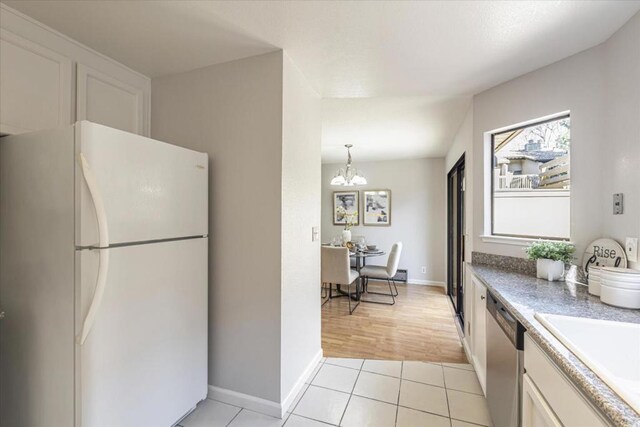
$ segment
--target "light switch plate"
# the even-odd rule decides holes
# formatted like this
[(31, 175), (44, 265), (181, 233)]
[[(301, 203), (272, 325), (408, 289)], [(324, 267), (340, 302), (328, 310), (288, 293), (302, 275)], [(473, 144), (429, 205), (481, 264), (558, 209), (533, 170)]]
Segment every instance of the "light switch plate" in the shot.
[(312, 227), (312, 241), (314, 242), (319, 240), (319, 227), (315, 226), (316, 227)]
[(633, 238), (627, 237), (626, 239), (625, 246), (625, 250), (628, 261), (635, 262), (639, 261), (638, 260), (638, 238)]

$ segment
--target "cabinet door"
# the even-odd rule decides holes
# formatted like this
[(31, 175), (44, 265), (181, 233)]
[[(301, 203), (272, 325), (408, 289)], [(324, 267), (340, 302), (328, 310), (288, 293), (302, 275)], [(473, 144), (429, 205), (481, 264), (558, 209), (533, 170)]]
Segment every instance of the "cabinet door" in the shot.
[(486, 288), (481, 282), (474, 278), (473, 280), (474, 296), (474, 306), (473, 349), (473, 353), (476, 371), (481, 385), (484, 391), (486, 388), (486, 305)]
[(136, 134), (143, 134), (144, 105), (142, 89), (133, 87), (114, 78), (82, 64), (78, 64), (77, 69), (77, 120), (86, 120)]
[(71, 93), (72, 65), (69, 59), (55, 52), (5, 30), (0, 30), (0, 134), (15, 134), (67, 125), (71, 123)]
[(524, 373), (523, 378), (522, 418), (522, 427), (563, 427), (561, 423), (551, 408), (547, 403), (528, 375)]

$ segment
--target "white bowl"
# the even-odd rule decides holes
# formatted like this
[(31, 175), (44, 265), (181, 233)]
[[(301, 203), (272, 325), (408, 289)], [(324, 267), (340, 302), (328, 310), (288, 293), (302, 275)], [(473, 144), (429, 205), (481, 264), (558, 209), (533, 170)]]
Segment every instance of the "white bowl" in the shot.
[(600, 278), (601, 284), (607, 283), (609, 286), (626, 288), (633, 289), (640, 289), (640, 275), (636, 274), (621, 273), (607, 270), (603, 270)]
[(600, 297), (602, 302), (614, 306), (633, 309), (640, 309), (640, 289), (624, 289), (617, 287), (608, 286), (606, 282), (601, 283), (601, 293)]

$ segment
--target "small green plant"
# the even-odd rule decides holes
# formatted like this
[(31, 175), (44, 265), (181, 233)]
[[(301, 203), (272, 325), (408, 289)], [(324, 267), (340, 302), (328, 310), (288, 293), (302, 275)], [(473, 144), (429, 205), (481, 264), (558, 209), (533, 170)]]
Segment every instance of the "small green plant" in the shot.
[(564, 242), (556, 242), (540, 241), (532, 243), (529, 247), (525, 248), (525, 252), (527, 253), (530, 260), (545, 259), (550, 259), (556, 261), (563, 261), (564, 263), (568, 263), (573, 259), (573, 255), (575, 251), (575, 247), (572, 244)]

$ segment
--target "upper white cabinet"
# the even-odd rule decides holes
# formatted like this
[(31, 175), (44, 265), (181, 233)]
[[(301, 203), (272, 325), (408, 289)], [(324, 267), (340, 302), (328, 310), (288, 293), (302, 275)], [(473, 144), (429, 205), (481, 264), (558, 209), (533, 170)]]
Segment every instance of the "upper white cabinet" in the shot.
[(12, 134), (65, 125), (84, 119), (141, 135), (150, 136), (150, 100), (151, 84), (150, 79), (54, 30), (31, 18), (0, 3), (0, 133)]
[(144, 116), (144, 101), (142, 89), (131, 86), (110, 76), (79, 63), (77, 69), (77, 102), (77, 120), (87, 120), (129, 132), (140, 134), (144, 134), (143, 120)]
[(0, 29), (0, 133), (12, 134), (56, 127), (71, 123), (72, 61), (64, 56), (3, 29)]

